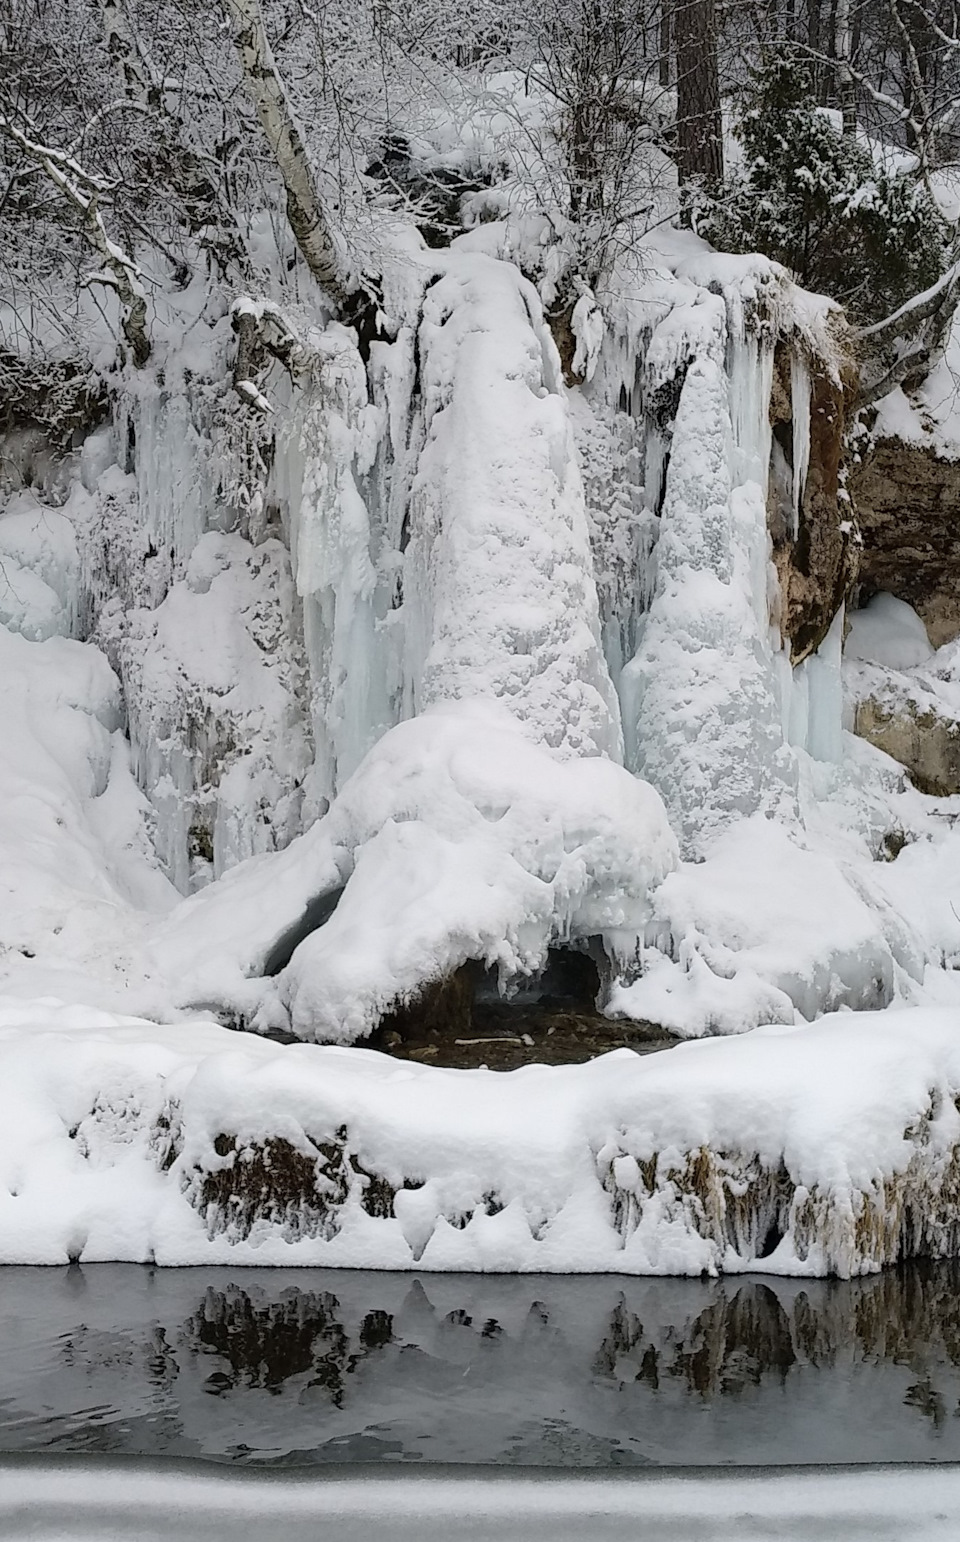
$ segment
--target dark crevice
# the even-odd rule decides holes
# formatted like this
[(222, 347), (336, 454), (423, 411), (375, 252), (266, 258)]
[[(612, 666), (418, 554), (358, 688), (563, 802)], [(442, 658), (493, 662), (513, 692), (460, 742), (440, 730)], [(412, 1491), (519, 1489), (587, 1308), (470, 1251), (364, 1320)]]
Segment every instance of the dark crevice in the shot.
[(287, 967), (295, 950), (309, 935), (327, 922), (333, 914), (343, 892), (343, 886), (325, 892), (309, 901), (299, 920), (281, 936), (267, 955), (262, 972), (267, 977), (275, 976)]

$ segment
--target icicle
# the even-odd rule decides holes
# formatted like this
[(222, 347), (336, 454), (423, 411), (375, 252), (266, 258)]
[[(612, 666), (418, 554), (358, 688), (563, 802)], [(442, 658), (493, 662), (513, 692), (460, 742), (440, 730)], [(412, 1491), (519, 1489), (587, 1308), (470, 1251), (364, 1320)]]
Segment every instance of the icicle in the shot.
[(769, 471), (772, 431), (769, 419), (769, 406), (773, 377), (773, 349), (766, 340), (760, 341), (753, 332), (743, 331), (731, 337), (728, 358), (728, 370), (730, 385), (730, 405), (735, 451), (734, 482), (752, 481), (758, 483), (765, 497)]
[(792, 670), (790, 713), (790, 742), (796, 747), (805, 750), (813, 759), (839, 765), (843, 755), (841, 661), (845, 607), (841, 606), (817, 652)]
[(313, 381), (305, 383), (300, 403), (286, 425), (274, 474), (274, 487), (287, 510), (297, 589), (304, 602), (304, 637), (311, 685), (316, 759), (309, 796), (316, 807), (332, 798), (382, 732), (396, 719), (390, 703), (390, 671), (378, 625), (390, 604), (374, 563), (381, 533), (374, 530), (365, 498), (367, 475), (375, 461), (387, 416), (369, 402), (365, 369), (352, 332), (334, 323), (312, 341), (317, 355)]

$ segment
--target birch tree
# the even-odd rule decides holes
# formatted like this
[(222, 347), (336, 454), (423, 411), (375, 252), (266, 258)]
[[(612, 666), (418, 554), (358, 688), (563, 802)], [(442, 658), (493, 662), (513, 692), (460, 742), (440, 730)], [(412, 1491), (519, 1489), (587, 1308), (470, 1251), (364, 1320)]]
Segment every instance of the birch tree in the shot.
[(224, 0), (233, 28), (233, 36), (245, 85), (286, 190), (286, 210), (290, 228), (312, 275), (341, 307), (358, 286), (347, 260), (341, 232), (336, 230), (323, 204), (298, 124), (268, 41), (259, 0)]

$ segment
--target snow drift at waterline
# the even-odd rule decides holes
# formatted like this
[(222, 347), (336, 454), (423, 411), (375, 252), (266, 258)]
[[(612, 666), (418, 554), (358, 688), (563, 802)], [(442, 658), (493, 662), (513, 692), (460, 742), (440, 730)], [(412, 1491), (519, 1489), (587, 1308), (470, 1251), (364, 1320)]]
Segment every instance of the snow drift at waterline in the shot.
[(960, 1035), (956, 1013), (930, 1010), (829, 1016), (812, 1025), (761, 1029), (734, 1039), (701, 1040), (646, 1058), (621, 1050), (579, 1067), (530, 1067), (507, 1074), (433, 1070), (364, 1050), (273, 1044), (198, 1021), (167, 1027), (82, 1010), (7, 1002), (0, 1017), (0, 1261), (32, 1263), (148, 1259), (162, 1264), (263, 1263), (433, 1270), (665, 1273), (760, 1271), (811, 1275), (864, 1273), (909, 1256), (953, 1256), (960, 1241)]

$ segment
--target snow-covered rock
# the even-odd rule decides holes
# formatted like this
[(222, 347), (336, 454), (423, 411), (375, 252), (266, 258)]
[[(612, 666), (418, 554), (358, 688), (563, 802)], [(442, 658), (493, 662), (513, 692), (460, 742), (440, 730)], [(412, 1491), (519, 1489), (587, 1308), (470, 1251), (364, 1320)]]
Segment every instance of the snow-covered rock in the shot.
[(917, 1254), (948, 1257), (957, 1251), (960, 1171), (960, 1021), (955, 1010), (829, 1016), (814, 1025), (760, 1029), (734, 1039), (703, 1040), (647, 1057), (620, 1050), (583, 1066), (466, 1073), (402, 1064), (374, 1052), (302, 1045), (285, 1048), (198, 1021), (170, 1028), (75, 1008), (7, 1003), (0, 1014), (0, 1262), (51, 1263), (116, 1259), (178, 1264), (243, 1263), (543, 1272), (856, 1274)]
[(918, 981), (923, 975), (923, 947), (915, 930), (898, 915), (886, 894), (850, 863), (801, 846), (782, 825), (757, 815), (719, 836), (702, 863), (683, 863), (657, 890), (640, 960), (641, 978), (613, 990), (609, 1011), (659, 1023), (682, 1034), (741, 1032), (763, 1023), (792, 1023), (796, 1015), (809, 1019), (841, 1007), (860, 1011), (886, 1006), (895, 998), (898, 977)]
[(863, 611), (854, 613), (844, 651), (845, 710), (851, 729), (901, 763), (922, 792), (941, 798), (960, 794), (960, 639), (946, 644), (936, 651), (930, 646), (923, 621), (912, 607), (890, 595), (878, 594)]

